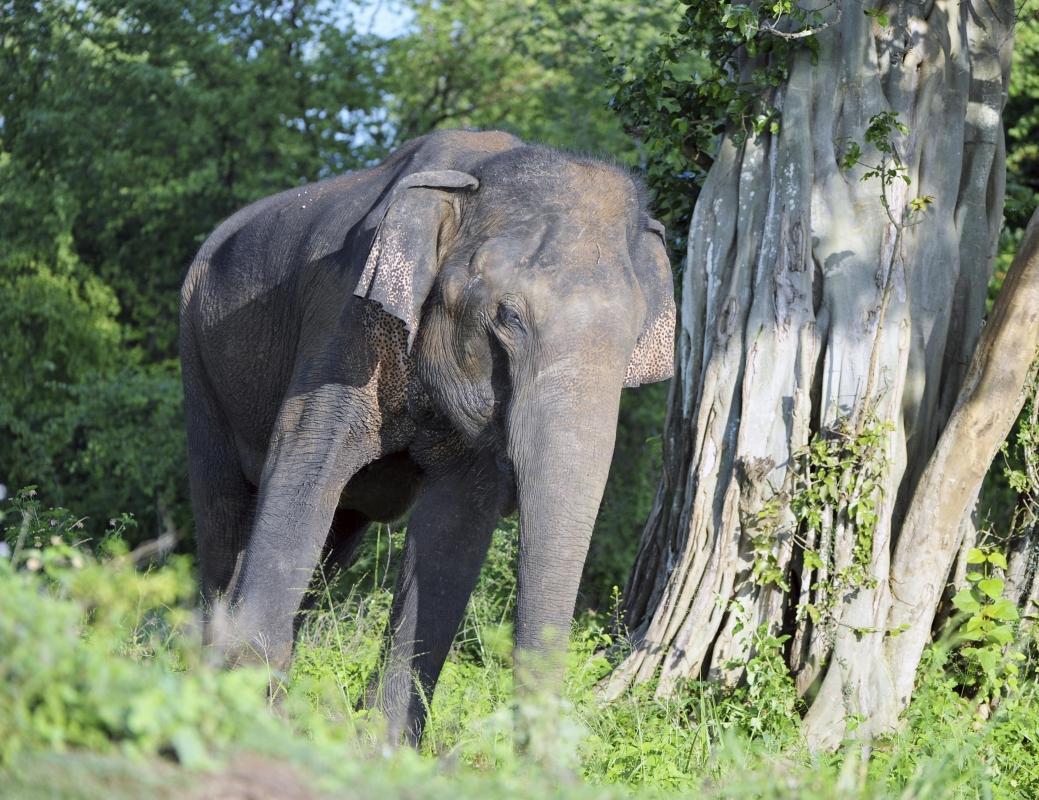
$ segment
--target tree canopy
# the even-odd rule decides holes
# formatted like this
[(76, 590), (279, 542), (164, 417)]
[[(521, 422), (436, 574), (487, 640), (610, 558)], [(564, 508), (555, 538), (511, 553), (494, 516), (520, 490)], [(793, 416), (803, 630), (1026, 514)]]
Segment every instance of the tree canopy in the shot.
[[(406, 23), (388, 39), (368, 32), (371, 4), (310, 0), (194, 0), (176, 5), (158, 0), (38, 1), (4, 0), (0, 7), (0, 315), (8, 332), (0, 381), (0, 481), (13, 489), (32, 484), (51, 502), (73, 505), (101, 525), (116, 510), (136, 513), (144, 536), (157, 531), (161, 509), (188, 528), (176, 352), (177, 292), (187, 265), (201, 241), (220, 220), (252, 200), (288, 187), (372, 164), (405, 140), (439, 127), (505, 128), (528, 140), (598, 154), (635, 166), (642, 149), (609, 106), (610, 92), (601, 77), (609, 59), (637, 59), (673, 21), (672, 6), (639, 7), (602, 0), (553, 3), (537, 0), (449, 3), (409, 0), (389, 6)], [(615, 481), (607, 499), (631, 549), (639, 526), (633, 504), (646, 506), (656, 445), (644, 442), (662, 418), (662, 399), (658, 389), (654, 413), (629, 410), (635, 426), (620, 460), (642, 464), (638, 493)], [(620, 554), (607, 558), (615, 582), (623, 572)]]

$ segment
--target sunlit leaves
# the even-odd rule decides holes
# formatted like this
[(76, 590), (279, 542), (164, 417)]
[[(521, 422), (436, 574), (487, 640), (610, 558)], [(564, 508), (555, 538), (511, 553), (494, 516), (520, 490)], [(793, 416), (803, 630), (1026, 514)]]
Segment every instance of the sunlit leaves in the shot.
[(990, 547), (969, 549), (965, 559), (969, 569), (966, 575), (966, 584), (952, 599), (952, 604), (963, 617), (957, 631), (958, 637), (971, 644), (960, 649), (960, 653), (974, 671), (968, 672), (967, 682), (978, 687), (981, 699), (1017, 687), (1018, 663), (1022, 658), (1021, 654), (1008, 649), (1015, 637), (1015, 627), (1020, 615), (1016, 604), (1004, 595), (1006, 584), (1000, 572), (1009, 568), (1005, 554)]
[[(614, 105), (624, 117), (626, 127), (642, 140), (646, 151), (646, 166), (657, 209), (668, 228), (682, 236), (700, 182), (710, 167), (721, 134), (728, 130), (737, 142), (746, 137), (777, 134), (782, 122), (772, 103), (772, 94), (787, 79), (790, 57), (801, 48), (814, 52), (817, 45), (810, 31), (821, 20), (817, 12), (807, 12), (789, 0), (778, 0), (764, 4), (736, 3), (713, 0), (706, 2), (682, 3), (682, 16), (676, 28), (644, 60), (613, 60)], [(783, 38), (789, 33), (808, 34), (800, 39)]]

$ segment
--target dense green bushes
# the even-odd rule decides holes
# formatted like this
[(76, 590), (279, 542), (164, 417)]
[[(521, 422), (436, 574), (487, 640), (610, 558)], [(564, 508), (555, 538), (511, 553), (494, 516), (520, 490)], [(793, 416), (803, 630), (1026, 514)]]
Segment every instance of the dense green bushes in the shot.
[(112, 291), (95, 277), (80, 278), (74, 270), (39, 269), (0, 276), (0, 326), (6, 332), (0, 382), (0, 481), (13, 488), (35, 484), (49, 501), (74, 507), (86, 516), (89, 529), (102, 530), (113, 509), (132, 509), (141, 521), (140, 536), (150, 539), (164, 523), (187, 523), (186, 478), (179, 370), (174, 362), (142, 364), (134, 351), (124, 347), (124, 329), (117, 320), (118, 306)]
[(122, 524), (97, 546), (97, 555), (75, 543), (84, 533), (76, 516), (61, 510), (42, 511), (33, 499), (22, 496), (5, 518), (11, 558), (0, 560), (0, 573), (5, 611), (0, 617), (0, 704), (0, 762), (11, 765), (27, 750), (77, 748), (143, 754), (171, 753), (183, 763), (202, 765), (225, 743), (247, 733), (250, 728), (268, 729), (277, 723), (260, 707), (247, 711), (262, 695), (265, 677), (247, 672), (223, 674), (204, 669), (185, 669), (199, 662), (200, 652), (186, 633), (193, 620), (194, 583), (188, 561), (183, 557), (172, 559), (164, 568), (145, 573), (136, 570), (120, 537)]
[[(286, 685), (262, 671), (223, 672), (208, 664), (199, 644), (190, 561), (176, 556), (162, 566), (140, 569), (124, 544), (122, 518), (104, 539), (81, 544), (82, 524), (71, 512), (45, 509), (27, 496), (3, 506), (7, 555), (0, 558), (0, 596), (5, 597), (0, 639), (0, 797), (86, 797), (108, 788), (107, 797), (136, 797), (157, 774), (174, 797), (217, 777), (242, 750), (261, 754), (256, 780), (273, 764), (290, 763), (304, 784), (357, 797), (604, 797), (624, 789), (638, 794), (695, 790), (707, 798), (1035, 797), (1039, 792), (1039, 700), (1034, 659), (1023, 664), (1027, 677), (994, 708), (965, 692), (961, 643), (947, 642), (932, 648), (902, 734), (876, 743), (867, 761), (859, 743), (850, 743), (833, 755), (811, 756), (801, 744), (795, 694), (777, 649), (782, 644), (759, 636), (747, 686), (725, 694), (709, 684), (691, 683), (670, 699), (656, 699), (648, 685), (606, 706), (597, 700), (594, 686), (610, 667), (600, 649), (614, 643), (598, 615), (585, 615), (574, 624), (564, 701), (512, 708), (510, 647), (499, 623), (515, 589), (510, 569), (516, 531), (508, 526), (496, 533), (490, 560), (435, 695), (421, 760), (408, 752), (385, 754), (380, 747), (378, 719), (354, 708), (378, 659), (401, 536), (381, 530), (369, 538), (359, 564), (326, 591), (304, 621), (294, 670)], [(525, 731), (526, 756), (514, 751), (515, 730)], [(274, 710), (265, 697), (272, 684), (283, 694)], [(48, 761), (47, 752), (66, 752), (61, 762)], [(117, 770), (113, 757), (132, 759)]]

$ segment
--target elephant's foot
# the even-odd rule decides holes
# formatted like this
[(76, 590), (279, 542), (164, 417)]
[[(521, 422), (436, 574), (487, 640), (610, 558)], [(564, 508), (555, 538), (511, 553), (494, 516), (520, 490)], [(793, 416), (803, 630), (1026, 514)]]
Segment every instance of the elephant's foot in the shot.
[(399, 666), (387, 669), (381, 674), (376, 674), (370, 682), (364, 697), (364, 707), (378, 711), (386, 722), (385, 740), (392, 746), (406, 745), (417, 748), (423, 732), (427, 702), (423, 695), (418, 675), (412, 670)]
[(242, 667), (257, 667), (267, 669), (273, 678), (272, 685), (283, 682), (291, 664), (293, 648), (292, 630), (279, 634), (271, 631), (271, 626), (264, 624), (244, 609), (231, 609), (225, 601), (219, 600), (212, 605), (205, 627), (204, 642), (212, 656), (212, 660), (230, 669)]

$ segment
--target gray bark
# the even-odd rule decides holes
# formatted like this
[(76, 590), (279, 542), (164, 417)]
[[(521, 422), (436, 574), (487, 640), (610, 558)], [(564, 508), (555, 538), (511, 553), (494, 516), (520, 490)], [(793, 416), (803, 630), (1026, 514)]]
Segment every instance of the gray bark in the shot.
[[(1023, 610), (1023, 627), (1032, 629), (1039, 618), (1039, 442), (1031, 441), (1023, 447), (1023, 466), (1028, 488), (1019, 498), (1010, 526), (1009, 559), (1004, 596), (1015, 602)], [(1039, 378), (1033, 375), (1031, 404), (1025, 421), (1031, 431), (1039, 431)], [(1032, 369), (1039, 372), (1039, 359)]]
[[(820, 745), (841, 739), (848, 714), (861, 713), (889, 727), (901, 702), (890, 670), (871, 669), (890, 658), (889, 584), (906, 573), (898, 559), (914, 549), (921, 529), (903, 524), (920, 498), (918, 488), (955, 405), (981, 330), (986, 293), (1002, 221), (1005, 168), (1002, 120), (1012, 41), (1013, 3), (888, 3), (886, 29), (854, 7), (825, 6), (833, 24), (818, 35), (818, 60), (806, 52), (794, 56), (788, 79), (771, 100), (784, 120), (778, 134), (745, 139), (725, 136), (694, 211), (684, 273), (676, 371), (665, 438), (665, 472), (626, 592), (626, 619), (635, 647), (604, 686), (611, 697), (632, 683), (659, 677), (658, 692), (665, 695), (684, 677), (740, 681), (756, 627), (792, 633), (788, 657), (799, 688), (819, 690), (808, 717), (808, 735)], [(879, 515), (864, 557), (856, 554), (857, 526), (849, 509), (831, 505), (818, 526), (798, 525), (788, 501), (800, 482), (797, 457), (817, 432), (865, 429), (871, 414), (891, 425), (882, 438), (883, 479), (871, 496)], [(895, 143), (912, 184), (895, 181), (881, 202), (879, 181), (861, 181), (863, 167), (844, 172), (839, 163), (849, 140), (860, 142), (871, 118), (884, 111), (896, 111), (910, 132)], [(951, 535), (951, 557), (928, 565), (919, 579), (941, 590), (949, 577), (962, 515)], [(785, 581), (753, 580), (763, 535), (772, 536), (770, 555)], [(849, 587), (838, 578), (860, 559), (873, 581)], [(909, 219), (907, 205), (917, 196), (933, 197), (930, 209)], [(806, 548), (818, 553), (824, 566), (811, 571), (802, 560)], [(803, 610), (808, 604), (832, 610), (817, 623)], [(916, 662), (898, 665), (899, 680), (915, 672)], [(913, 617), (915, 627), (929, 635), (931, 620)], [(863, 160), (875, 164), (881, 156), (864, 147)]]

